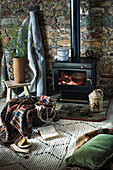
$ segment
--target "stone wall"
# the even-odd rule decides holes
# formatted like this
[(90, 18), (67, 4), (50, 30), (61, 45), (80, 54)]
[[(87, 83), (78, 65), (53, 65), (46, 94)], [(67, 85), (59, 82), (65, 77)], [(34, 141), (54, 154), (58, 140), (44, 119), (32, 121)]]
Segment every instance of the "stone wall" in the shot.
[[(47, 1), (39, 0), (0, 0), (0, 14), (1, 32), (3, 29), (4, 25), (12, 23), (13, 24), (17, 24), (15, 23), (21, 24), (23, 20), (28, 14), (30, 10), (38, 10), (38, 15), (42, 37), (43, 42), (46, 56), (47, 80), (47, 94), (53, 94), (52, 85), (52, 61), (56, 58), (57, 52), (57, 48), (63, 46), (70, 48), (71, 45), (70, 40), (70, 0), (45, 0)], [(80, 22), (81, 26), (80, 31), (81, 29), (81, 56), (86, 58), (85, 54), (86, 50), (92, 50), (95, 57), (97, 57), (97, 88), (101, 88), (104, 92), (105, 95), (112, 96), (113, 94), (113, 86), (112, 88), (113, 80), (113, 0), (81, 0), (80, 11), (81, 17)]]

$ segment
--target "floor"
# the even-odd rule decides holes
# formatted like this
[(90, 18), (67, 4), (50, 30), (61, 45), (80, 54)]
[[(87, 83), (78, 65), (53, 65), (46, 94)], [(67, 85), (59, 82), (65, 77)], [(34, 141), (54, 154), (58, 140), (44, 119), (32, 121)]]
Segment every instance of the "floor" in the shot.
[[(110, 105), (109, 108), (107, 121), (106, 119), (105, 122), (113, 122), (113, 99), (111, 99)], [(0, 114), (2, 110), (5, 105), (6, 101), (5, 97), (4, 99), (0, 99)], [(1, 118), (0, 120), (0, 126), (1, 124)]]
[[(60, 142), (62, 142), (62, 144), (60, 143), (60, 145), (59, 146), (65, 146), (63, 149), (62, 149), (62, 147), (61, 148), (58, 148), (58, 143), (59, 143), (58, 139), (57, 141), (54, 141), (54, 143), (51, 143), (51, 145), (49, 144), (49, 149), (47, 148), (46, 152), (45, 152), (45, 149), (46, 147), (45, 146), (48, 146), (48, 145), (44, 145), (44, 143), (42, 142), (42, 145), (41, 145), (41, 142), (39, 142), (39, 141), (41, 141), (41, 140), (38, 140), (38, 144), (37, 145), (33, 145), (38, 148), (37, 146), (39, 146), (39, 150), (37, 148), (36, 153), (34, 148), (34, 153), (32, 157), (30, 157), (30, 160), (27, 159), (23, 159), (23, 157), (21, 158), (21, 157), (17, 157), (17, 154), (15, 158), (15, 153), (13, 154), (6, 151), (6, 150), (3, 150), (4, 148), (2, 148), (1, 153), (3, 152), (2, 157), (5, 161), (1, 163), (4, 163), (5, 165), (4, 167), (6, 167), (6, 162), (7, 162), (8, 166), (11, 165), (11, 169), (21, 169), (21, 165), (24, 165), (24, 166), (22, 166), (22, 169), (23, 169), (23, 167), (26, 167), (29, 166), (29, 168), (28, 169), (34, 169), (34, 167), (36, 167), (35, 169), (37, 169), (37, 165), (38, 167), (40, 166), (40, 167), (42, 167), (42, 164), (39, 164), (39, 163), (37, 164), (37, 160), (45, 160), (45, 157), (43, 157), (42, 150), (46, 153), (49, 153), (51, 151), (51, 148), (53, 148), (53, 145), (55, 145), (57, 143), (57, 152), (60, 149), (62, 151), (62, 153), (64, 153), (64, 151), (66, 151), (67, 149), (68, 143), (66, 138), (64, 138), (65, 139), (65, 141), (63, 140), (63, 143), (62, 140), (60, 139)], [(66, 123), (67, 126), (66, 126), (66, 129), (70, 128), (69, 129), (72, 129), (72, 132), (74, 132), (74, 133), (72, 133), (72, 135), (71, 135), (72, 138), (70, 139), (70, 144), (71, 144), (71, 142), (73, 141), (73, 136), (74, 138), (77, 138), (77, 136), (79, 136), (80, 133), (83, 132), (84, 128), (85, 125), (82, 123), (79, 125), (78, 123), (77, 125), (79, 128), (77, 128), (77, 129), (79, 129), (79, 132), (78, 131), (75, 133), (75, 129), (76, 129), (76, 122), (75, 125), (69, 123), (68, 124)], [(113, 99), (111, 100), (110, 107), (109, 107), (108, 119), (103, 122), (108, 123), (108, 122), (113, 122)], [(0, 99), (0, 113), (5, 105), (6, 102), (6, 99)], [(47, 159), (46, 159), (46, 161), (48, 163), (49, 161), (48, 160), (50, 160), (50, 158), (53, 158), (53, 155), (48, 154), (48, 156), (46, 156)], [(55, 154), (56, 154), (60, 161), (63, 158), (61, 157), (61, 152), (59, 152)], [(65, 136), (66, 133), (66, 131), (64, 131), (65, 129), (63, 131), (60, 130), (60, 132), (64, 132), (62, 133), (62, 136)], [(61, 124), (61, 129), (63, 129), (65, 127), (64, 125), (64, 123)], [(93, 125), (95, 123), (96, 124), (97, 122), (91, 122), (89, 124)], [(86, 129), (88, 128), (88, 131), (90, 126), (88, 126), (88, 124), (87, 124)], [(17, 164), (18, 165), (18, 168), (17, 167), (14, 167), (16, 165), (16, 163), (19, 163), (19, 164)], [(45, 148), (43, 149), (43, 147), (42, 147), (42, 150), (41, 150), (41, 146), (44, 146)], [(6, 169), (10, 169), (9, 167), (8, 168), (4, 168), (4, 170), (6, 170)], [(80, 131), (80, 125), (82, 125), (82, 127)], [(41, 150), (40, 152), (41, 154), (39, 154), (39, 150)], [(29, 162), (33, 162), (33, 164), (31, 163), (29, 164)], [(46, 164), (42, 162), (44, 166)], [(75, 134), (77, 134), (77, 136), (75, 137)], [(0, 122), (0, 125), (1, 125), (1, 122)], [(101, 123), (105, 125), (104, 123)], [(58, 129), (60, 129), (59, 126)], [(64, 145), (66, 143), (66, 146)], [(55, 152), (52, 152), (52, 154)], [(38, 161), (38, 162), (41, 162), (41, 161)], [(49, 167), (50, 165), (47, 165)], [(94, 126), (92, 126), (93, 128)], [(75, 127), (75, 129), (73, 127)], [(44, 156), (46, 155), (44, 154)], [(37, 156), (35, 157), (35, 155)], [(68, 128), (67, 127), (68, 126)], [(71, 127), (72, 126), (72, 128)], [(55, 148), (54, 149), (55, 150)]]

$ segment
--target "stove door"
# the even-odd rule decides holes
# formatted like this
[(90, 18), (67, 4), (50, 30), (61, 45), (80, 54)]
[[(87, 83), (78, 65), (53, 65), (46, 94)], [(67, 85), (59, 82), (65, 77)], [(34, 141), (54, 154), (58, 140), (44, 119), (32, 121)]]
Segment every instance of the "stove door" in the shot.
[(53, 73), (53, 84), (54, 90), (64, 90), (73, 91), (78, 90), (76, 91), (80, 90), (79, 91), (85, 90), (92, 89), (93, 87), (93, 85), (92, 80), (93, 82), (91, 75), (92, 77), (92, 73), (91, 69), (71, 69), (59, 68), (61, 69), (57, 68), (54, 68)]
[(58, 70), (58, 81), (59, 79), (58, 83), (59, 85), (63, 85), (76, 86), (86, 86), (86, 71), (79, 71), (65, 70)]

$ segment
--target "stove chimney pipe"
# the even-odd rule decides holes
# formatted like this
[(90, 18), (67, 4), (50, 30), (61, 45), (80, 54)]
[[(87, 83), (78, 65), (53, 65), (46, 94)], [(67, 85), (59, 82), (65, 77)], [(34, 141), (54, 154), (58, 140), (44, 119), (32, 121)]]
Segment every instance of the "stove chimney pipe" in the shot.
[(71, 7), (70, 11), (71, 9), (71, 58), (72, 62), (77, 61), (81, 60), (80, 59), (80, 0), (70, 0), (71, 4), (70, 7)]

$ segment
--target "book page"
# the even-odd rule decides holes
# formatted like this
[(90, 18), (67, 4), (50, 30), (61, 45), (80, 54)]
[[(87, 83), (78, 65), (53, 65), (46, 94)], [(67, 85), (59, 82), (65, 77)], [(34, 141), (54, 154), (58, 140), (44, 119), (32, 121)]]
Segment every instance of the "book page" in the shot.
[(29, 148), (25, 149), (20, 148), (15, 144), (11, 144), (10, 147), (13, 151), (18, 152), (24, 153), (28, 153), (30, 149)]
[(47, 126), (39, 128), (38, 127), (38, 131), (39, 131), (42, 138), (45, 139), (49, 139), (54, 137), (58, 137), (59, 136), (58, 131), (57, 133), (53, 125), (49, 125), (51, 126)]

